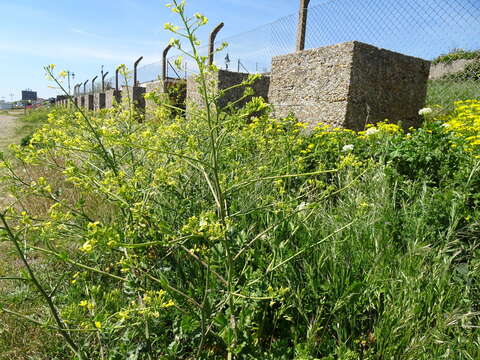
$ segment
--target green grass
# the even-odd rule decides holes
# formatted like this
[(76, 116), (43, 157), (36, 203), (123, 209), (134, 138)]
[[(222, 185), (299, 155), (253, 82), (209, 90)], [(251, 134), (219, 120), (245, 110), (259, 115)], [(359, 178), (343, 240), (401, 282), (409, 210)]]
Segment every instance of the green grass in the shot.
[[(5, 313), (0, 313), (0, 360), (61, 359), (63, 357), (55, 357), (57, 353), (55, 349), (59, 347), (58, 337), (52, 335), (49, 331), (25, 320), (19, 319)], [(17, 311), (33, 318), (48, 311), (36, 292), (28, 283), (11, 280), (0, 280), (0, 306), (8, 304), (10, 310)], [(22, 138), (29, 135), (46, 121), (49, 109), (30, 110), (25, 116), (23, 110), (3, 111), (0, 114), (14, 118), (3, 125), (3, 131), (0, 135), (0, 151), (6, 151), (9, 144), (19, 144)], [(0, 242), (0, 277), (17, 277), (24, 274), (21, 264), (12, 246), (6, 242)], [(31, 259), (37, 271), (48, 276), (42, 276), (42, 280), (53, 281), (47, 274), (54, 274), (54, 267), (43, 262), (43, 258), (36, 257)], [(11, 201), (5, 195), (3, 183), (1, 185), (0, 208)]]
[(441, 80), (430, 80), (428, 86), (426, 103), (428, 107), (438, 105), (447, 113), (453, 110), (455, 101), (474, 99), (480, 99), (480, 81), (471, 80), (467, 81), (461, 81), (445, 80), (439, 79)]
[(44, 107), (32, 110), (28, 110), (27, 114), (22, 114), (19, 118), (19, 122), (22, 124), (16, 129), (17, 135), (20, 139), (27, 139), (35, 130), (46, 122), (48, 118), (48, 114), (52, 111), (52, 108), (47, 106), (48, 107)]
[(43, 107), (41, 108), (27, 111), (26, 113), (22, 110), (13, 110), (0, 112), (0, 115), (9, 120), (4, 120), (0, 125), (1, 126), (0, 141), (0, 151), (6, 151), (9, 144), (19, 144), (26, 141), (35, 130), (47, 121), (48, 115), (51, 111), (51, 107)]
[[(29, 360), (66, 359), (58, 356), (58, 349), (61, 345), (56, 336), (52, 336), (51, 332), (28, 321), (0, 312), (0, 360)], [(48, 311), (35, 290), (25, 282), (10, 280), (0, 280), (0, 306), (8, 305), (9, 309), (26, 315), (35, 318)], [(22, 265), (9, 243), (0, 242), (0, 277), (18, 276)], [(38, 273), (43, 274), (42, 281), (52, 281), (51, 275), (54, 267), (44, 263), (38, 258), (32, 258), (31, 262)]]

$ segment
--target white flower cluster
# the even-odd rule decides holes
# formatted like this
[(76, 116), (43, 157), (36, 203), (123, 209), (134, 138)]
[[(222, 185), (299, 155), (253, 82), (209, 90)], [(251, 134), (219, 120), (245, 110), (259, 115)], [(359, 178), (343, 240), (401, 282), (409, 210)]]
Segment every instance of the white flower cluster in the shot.
[(305, 210), (308, 206), (309, 204), (305, 202), (303, 202), (299, 204), (296, 208), (297, 211), (301, 211)]
[(369, 136), (372, 135), (373, 135), (379, 132), (379, 129), (375, 127), (371, 127), (366, 130), (365, 135)]
[(353, 151), (354, 147), (354, 145), (353, 144), (350, 144), (343, 146), (342, 151), (345, 152)]
[(432, 113), (434, 111), (430, 108), (423, 108), (419, 110), (419, 115), (424, 116)]

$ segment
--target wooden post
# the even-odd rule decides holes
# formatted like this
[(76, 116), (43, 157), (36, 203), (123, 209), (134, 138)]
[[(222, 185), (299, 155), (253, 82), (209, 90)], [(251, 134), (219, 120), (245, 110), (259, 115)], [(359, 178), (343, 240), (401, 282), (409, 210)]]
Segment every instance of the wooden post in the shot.
[(296, 51), (301, 51), (305, 49), (305, 42), (306, 30), (308, 15), (308, 8), (310, 1), (311, 0), (300, 0), (299, 20), (297, 34)]

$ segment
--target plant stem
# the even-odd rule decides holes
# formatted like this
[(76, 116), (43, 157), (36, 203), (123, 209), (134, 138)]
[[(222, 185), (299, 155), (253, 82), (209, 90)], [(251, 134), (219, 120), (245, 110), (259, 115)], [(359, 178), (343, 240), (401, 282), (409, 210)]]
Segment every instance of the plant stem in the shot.
[(78, 356), (80, 360), (84, 360), (88, 359), (82, 353), (72, 339), (68, 333), (64, 324), (60, 317), (58, 311), (51, 298), (36, 278), (35, 274), (27, 260), (24, 253), (21, 249), (19, 242), (17, 238), (12, 231), (7, 221), (6, 220), (5, 213), (0, 214), (0, 220), (2, 221), (3, 225), (8, 237), (14, 245), (19, 256), (27, 271), (29, 275), (30, 279), (42, 296), (46, 302), (54, 319), (57, 324), (59, 332), (65, 340), (74, 353)]

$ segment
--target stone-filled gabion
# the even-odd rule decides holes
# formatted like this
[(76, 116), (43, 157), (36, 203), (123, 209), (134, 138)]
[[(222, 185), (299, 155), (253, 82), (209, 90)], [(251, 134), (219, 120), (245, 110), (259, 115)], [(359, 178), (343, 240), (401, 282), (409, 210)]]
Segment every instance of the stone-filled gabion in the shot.
[[(168, 78), (165, 82), (162, 80), (158, 80), (142, 84), (145, 88), (147, 93), (154, 93), (157, 95), (161, 96), (165, 94), (165, 89), (169, 93), (168, 89), (176, 86), (177, 90), (170, 94), (174, 95), (178, 98), (170, 98), (175, 106), (182, 108), (185, 102), (186, 94), (186, 80), (182, 79), (178, 79)], [(155, 110), (157, 106), (153, 100), (147, 99), (145, 102), (146, 116), (147, 118), (155, 116)]]
[[(210, 91), (217, 94), (218, 92), (239, 84), (246, 80), (250, 74), (246, 73), (233, 72), (225, 70), (220, 70), (210, 75), (208, 82), (211, 86)], [(202, 97), (198, 90), (198, 85), (196, 80), (197, 76), (196, 75), (188, 77), (187, 81), (187, 107), (192, 104), (201, 105), (203, 104)], [(265, 74), (253, 84), (254, 96), (261, 96), (268, 102), (268, 92), (270, 81), (269, 74)], [(228, 103), (236, 101), (243, 96), (245, 89), (244, 87), (238, 87), (230, 91), (225, 92), (224, 96), (219, 99), (219, 107), (225, 107)], [(250, 99), (248, 98), (237, 105), (240, 106)]]
[(94, 110), (94, 95), (92, 94), (90, 94), (85, 96), (86, 102), (86, 109), (92, 111)]
[(146, 91), (145, 87), (134, 86), (130, 86), (128, 87), (123, 87), (121, 97), (122, 95), (122, 100), (129, 101), (130, 101), (138, 111), (143, 112), (145, 111), (145, 100), (144, 96)]
[(326, 47), (298, 52), (276, 57), (272, 60), (272, 68), (269, 95), (270, 103), (274, 105), (276, 116), (281, 117), (293, 114), (300, 120), (308, 123), (312, 126), (320, 123), (362, 131), (368, 123), (376, 123), (387, 119), (391, 122), (402, 122), (404, 127), (419, 125), (418, 111), (424, 106), (430, 66), (430, 62), (390, 51), (359, 42), (354, 41)]
[(95, 93), (94, 96), (94, 110), (97, 111), (101, 109), (104, 109), (106, 105), (106, 97), (105, 93)]
[(110, 89), (112, 90), (107, 90), (105, 94), (105, 103), (106, 108), (112, 108), (116, 102), (117, 105), (118, 104), (120, 103), (122, 99), (121, 96), (121, 91), (118, 91), (114, 89)]

